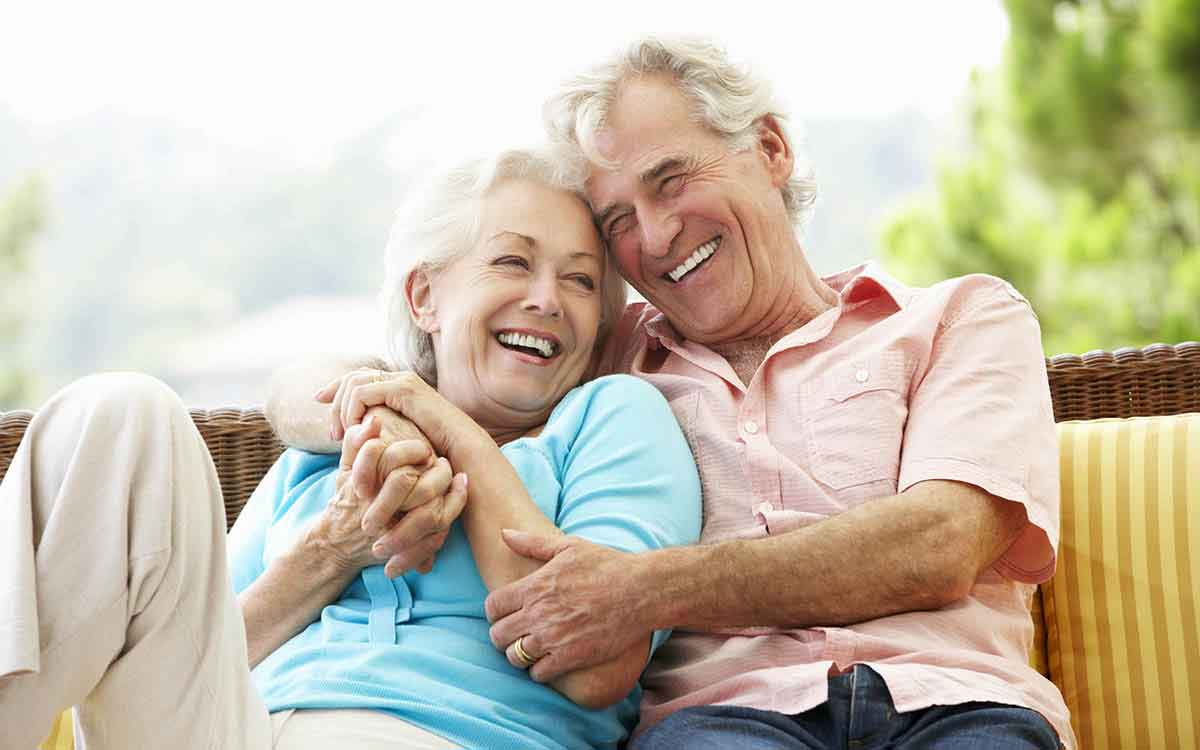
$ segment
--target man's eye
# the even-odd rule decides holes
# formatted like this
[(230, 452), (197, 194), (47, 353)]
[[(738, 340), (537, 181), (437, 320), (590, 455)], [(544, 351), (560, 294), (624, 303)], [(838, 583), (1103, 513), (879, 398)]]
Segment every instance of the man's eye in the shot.
[(661, 191), (667, 193), (673, 193), (677, 192), (683, 187), (684, 181), (684, 177), (681, 173), (667, 178), (661, 184)]
[(503, 265), (524, 268), (528, 268), (529, 266), (528, 262), (523, 258), (518, 256), (502, 256), (495, 261), (495, 265)]
[(613, 237), (631, 228), (633, 224), (632, 213), (626, 213), (613, 220), (609, 225), (608, 232), (608, 237)]

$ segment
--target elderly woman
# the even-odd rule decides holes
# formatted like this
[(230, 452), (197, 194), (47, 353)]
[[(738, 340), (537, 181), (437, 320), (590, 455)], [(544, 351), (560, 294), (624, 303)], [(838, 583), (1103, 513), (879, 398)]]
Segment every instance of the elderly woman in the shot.
[[(515, 556), (501, 538), (505, 530), (574, 534), (630, 552), (695, 541), (699, 530), (699, 483), (687, 444), (660, 394), (639, 381), (622, 375), (584, 382), (608, 321), (615, 320), (624, 298), (583, 201), (568, 189), (556, 162), (534, 152), (509, 152), (492, 161), (471, 163), (432, 185), (399, 224), (389, 247), (388, 306), (393, 354), (423, 376), (351, 376), (320, 394), (328, 402), (336, 391), (348, 424), (341, 456), (285, 451), (249, 500), (225, 542), (221, 497), (209, 456), (177, 398), (158, 382), (138, 376), (88, 378), (58, 394), (38, 413), (0, 490), (0, 586), (16, 613), (0, 615), (0, 746), (28, 748), (39, 740), (60, 707), (79, 703), (78, 723), (89, 747), (502, 747), (543, 748), (616, 747), (636, 719), (639, 673), (663, 632), (604, 664), (540, 685), (523, 670), (537, 658), (519, 640), (502, 653), (490, 643), (483, 605), (487, 591), (530, 573), (539, 563)], [(435, 558), (406, 573), (387, 561), (392, 514), (433, 500), (464, 509)], [(406, 483), (401, 504), (382, 508), (372, 498), (388, 482)], [(403, 439), (397, 412), (430, 441)]]

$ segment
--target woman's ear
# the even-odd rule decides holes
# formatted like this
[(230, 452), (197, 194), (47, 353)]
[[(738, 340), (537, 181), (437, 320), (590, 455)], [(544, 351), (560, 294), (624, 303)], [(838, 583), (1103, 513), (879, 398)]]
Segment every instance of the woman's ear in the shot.
[(411, 315), (416, 325), (427, 333), (432, 334), (440, 329), (434, 301), (430, 275), (426, 270), (419, 268), (412, 271), (408, 276), (405, 283), (405, 292)]
[(766, 160), (767, 168), (773, 184), (777, 187), (782, 188), (792, 176), (795, 158), (791, 147), (778, 121), (770, 114), (762, 116), (758, 122), (758, 135), (757, 146)]

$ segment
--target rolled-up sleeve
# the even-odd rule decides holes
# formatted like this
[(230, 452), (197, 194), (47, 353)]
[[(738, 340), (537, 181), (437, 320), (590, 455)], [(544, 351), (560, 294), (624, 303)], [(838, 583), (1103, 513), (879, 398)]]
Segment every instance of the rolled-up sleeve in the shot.
[(1057, 440), (1038, 322), (1029, 304), (1007, 282), (982, 276), (944, 321), (933, 343), (926, 371), (911, 393), (898, 483), (901, 492), (922, 481), (938, 479), (970, 483), (1001, 499), (1023, 504), (1028, 520), (1020, 535), (996, 564), (997, 570), (1013, 580), (1039, 584), (1054, 573), (1059, 525), (1059, 485)]

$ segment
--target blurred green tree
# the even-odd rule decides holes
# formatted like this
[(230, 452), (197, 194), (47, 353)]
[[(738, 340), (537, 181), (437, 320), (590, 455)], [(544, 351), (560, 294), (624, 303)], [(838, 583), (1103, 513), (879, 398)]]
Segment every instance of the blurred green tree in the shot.
[(0, 297), (0, 410), (29, 404), (32, 375), (22, 363), (28, 359), (24, 355), (22, 333), (25, 324), (29, 301), (28, 281), (33, 242), (45, 223), (45, 205), (44, 190), (39, 177), (30, 176), (0, 200), (0, 277), (3, 281)]
[(931, 283), (950, 276), (979, 272), (1005, 277), (1029, 298), (1042, 323), (1044, 348), (1051, 353), (1200, 338), (1200, 0), (1005, 0), (1011, 27), (1003, 65), (996, 71), (973, 74), (969, 115), (970, 149), (963, 160), (940, 167), (937, 194), (920, 199), (887, 222), (881, 239), (886, 260), (899, 274), (916, 283)]

